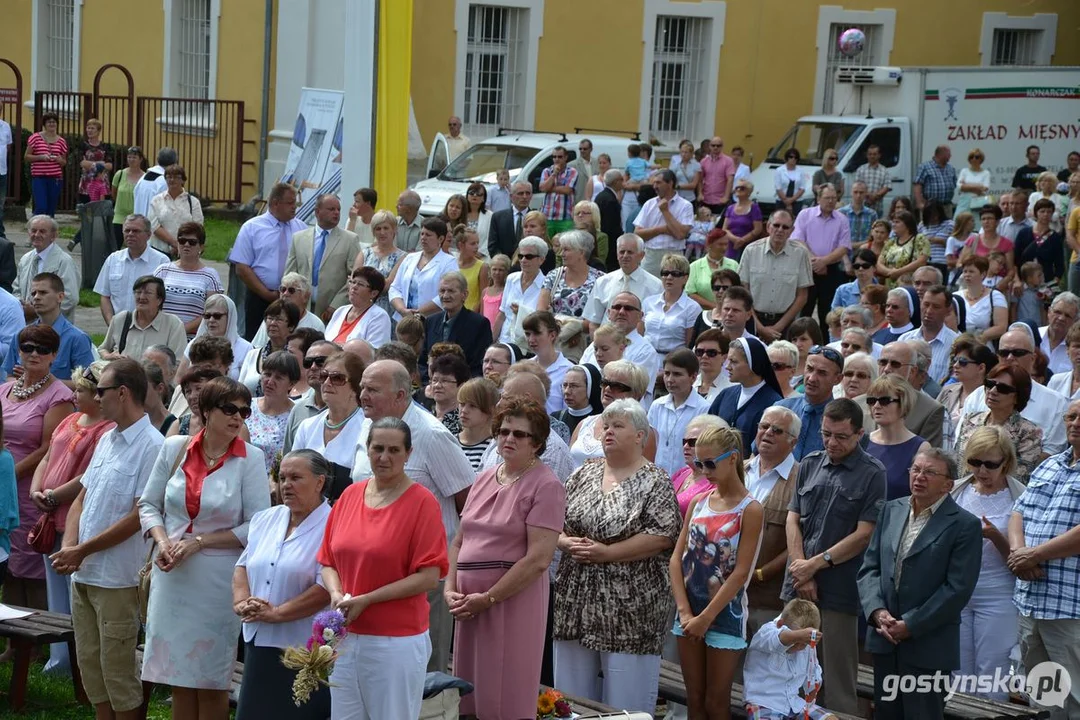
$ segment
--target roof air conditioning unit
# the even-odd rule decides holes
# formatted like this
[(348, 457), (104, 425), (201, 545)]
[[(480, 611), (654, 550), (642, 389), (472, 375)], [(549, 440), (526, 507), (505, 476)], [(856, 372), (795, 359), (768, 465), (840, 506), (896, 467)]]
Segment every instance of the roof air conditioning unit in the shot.
[(901, 68), (895, 67), (859, 67), (839, 67), (836, 72), (836, 79), (838, 83), (859, 85), (898, 86), (902, 80), (903, 72)]

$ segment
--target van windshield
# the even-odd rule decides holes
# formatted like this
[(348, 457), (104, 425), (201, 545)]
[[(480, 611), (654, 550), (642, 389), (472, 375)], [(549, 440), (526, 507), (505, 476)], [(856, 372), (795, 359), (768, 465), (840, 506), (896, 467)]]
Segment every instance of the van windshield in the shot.
[(496, 183), (495, 174), (497, 170), (507, 168), (512, 182), (522, 169), (537, 153), (538, 149), (513, 145), (501, 145), (485, 143), (471, 147), (456, 158), (439, 174), (439, 179), (448, 181)]
[(835, 150), (842, 157), (851, 141), (858, 135), (865, 126), (861, 124), (846, 123), (837, 121), (823, 121), (807, 122), (799, 121), (784, 136), (782, 140), (768, 152), (767, 163), (785, 163), (784, 156), (791, 147), (797, 149), (801, 157), (799, 164), (821, 165), (825, 150)]

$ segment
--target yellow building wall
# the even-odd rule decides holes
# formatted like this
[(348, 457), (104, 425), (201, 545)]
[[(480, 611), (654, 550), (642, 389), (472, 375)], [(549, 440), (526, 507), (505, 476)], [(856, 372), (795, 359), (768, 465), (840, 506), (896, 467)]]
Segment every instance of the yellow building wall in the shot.
[[(728, 0), (719, 69), (713, 75), (718, 87), (714, 130), (725, 138), (726, 146), (742, 145), (758, 160), (795, 118), (812, 112), (818, 52), (816, 45), (819, 5), (830, 4), (849, 10), (897, 9), (890, 66), (980, 65), (979, 45), (983, 12), (1002, 12), (1010, 15), (1057, 14), (1057, 38), (1054, 65), (1080, 65), (1080, 43), (1075, 41), (1080, 23), (1080, 3), (1075, 0), (1031, 0), (1018, 6), (1013, 0), (905, 0), (891, 3), (873, 0), (814, 3), (801, 0)], [(544, 0), (543, 36), (539, 39), (535, 128), (569, 130), (576, 126), (637, 131), (642, 73), (644, 0)], [(428, 144), (436, 131), (445, 132), (445, 122), (454, 105), (455, 37), (453, 22), (455, 0), (416, 0), (413, 54), (413, 100), (420, 132)]]

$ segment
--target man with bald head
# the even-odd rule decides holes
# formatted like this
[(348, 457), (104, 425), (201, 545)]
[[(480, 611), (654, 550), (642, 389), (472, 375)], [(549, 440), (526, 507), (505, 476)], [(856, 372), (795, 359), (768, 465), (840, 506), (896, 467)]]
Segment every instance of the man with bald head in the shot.
[[(644, 368), (649, 378), (648, 392), (641, 402), (647, 410), (651, 401), (656, 378), (660, 369), (660, 358), (651, 343), (640, 334), (637, 329), (643, 318), (642, 305), (638, 296), (630, 292), (619, 292), (614, 297), (607, 311), (607, 322), (614, 325), (625, 334), (629, 343), (623, 353), (623, 359), (639, 364)], [(580, 364), (590, 363), (599, 368), (595, 352), (595, 346), (591, 343), (586, 349), (581, 359)]]
[(347, 281), (360, 249), (359, 240), (356, 234), (338, 227), (341, 215), (341, 205), (337, 195), (324, 194), (317, 197), (315, 209), (316, 226), (295, 233), (286, 261), (285, 273), (296, 272), (311, 280), (312, 292), (311, 310), (325, 323), (337, 308), (348, 303)]
[[(365, 369), (361, 382), (360, 405), (365, 415), (358, 441), (352, 473), (353, 482), (358, 482), (372, 476), (366, 445), (371, 426), (375, 421), (385, 417), (398, 417), (410, 427), (412, 451), (405, 465), (405, 473), (432, 493), (439, 503), (448, 543), (453, 540), (459, 525), (459, 515), (475, 477), (475, 473), (456, 439), (436, 417), (411, 401), (412, 381), (409, 371), (400, 363), (393, 360), (377, 360)], [(445, 672), (449, 662), (452, 631), (452, 620), (443, 597), (443, 582), (428, 594), (432, 651), (427, 670)]]
[[(1034, 338), (1031, 329), (1022, 323), (1014, 323), (1000, 339), (998, 345), (998, 353), (1002, 364), (1023, 369), (1032, 377), (1030, 400), (1019, 414), (1043, 429), (1043, 451), (1051, 455), (1063, 452), (1067, 444), (1065, 426), (1061, 419), (1064, 415), (1069, 399), (1034, 380), (1035, 348)], [(985, 400), (985, 389), (979, 386), (966, 398), (956, 430), (958, 434), (965, 415), (988, 410)]]
[(374, 349), (370, 343), (366, 340), (357, 338), (346, 342), (343, 347), (343, 351), (357, 356), (364, 362), (365, 366), (371, 365), (374, 361)]

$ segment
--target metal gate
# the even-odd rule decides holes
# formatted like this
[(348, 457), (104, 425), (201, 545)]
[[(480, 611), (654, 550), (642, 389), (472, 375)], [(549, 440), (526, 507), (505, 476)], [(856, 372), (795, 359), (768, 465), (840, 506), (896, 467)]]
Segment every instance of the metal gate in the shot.
[(0, 197), (0, 222), (2, 222), (3, 207), (8, 197), (17, 203), (23, 200), (22, 179), (22, 169), (23, 141), (21, 129), (23, 124), (23, 109), (22, 102), (23, 82), (21, 73), (16, 65), (7, 59), (0, 58), (0, 64), (7, 66), (13, 75), (15, 85), (13, 97), (0, 96), (0, 117), (10, 125), (12, 132), (12, 150), (8, 159), (6, 197)]

